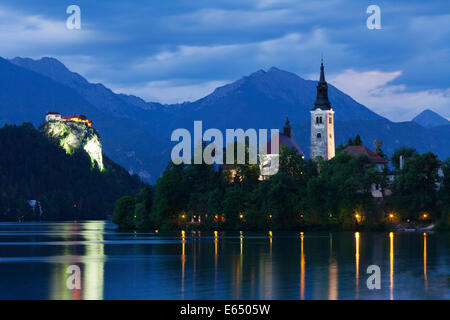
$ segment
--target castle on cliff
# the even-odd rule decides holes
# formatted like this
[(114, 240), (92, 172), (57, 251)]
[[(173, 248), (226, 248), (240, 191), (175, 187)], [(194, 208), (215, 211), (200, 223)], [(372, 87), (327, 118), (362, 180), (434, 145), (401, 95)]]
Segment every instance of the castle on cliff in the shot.
[(47, 135), (59, 140), (60, 146), (69, 154), (73, 154), (75, 150), (82, 148), (87, 152), (91, 159), (92, 164), (97, 166), (100, 171), (104, 170), (103, 158), (101, 141), (98, 132), (93, 127), (93, 123), (85, 115), (62, 116), (57, 112), (46, 112), (44, 129)]
[(62, 117), (60, 113), (56, 112), (48, 111), (45, 118), (46, 122), (53, 121), (65, 121), (78, 122), (85, 123), (87, 126), (92, 127), (92, 121), (88, 120), (86, 116), (82, 115), (76, 116), (78, 115), (68, 116), (64, 116)]

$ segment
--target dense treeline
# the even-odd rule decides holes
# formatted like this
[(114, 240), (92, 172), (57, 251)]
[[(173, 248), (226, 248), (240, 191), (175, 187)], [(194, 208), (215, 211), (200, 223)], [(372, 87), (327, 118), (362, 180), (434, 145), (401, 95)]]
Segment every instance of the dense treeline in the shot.
[[(393, 168), (379, 171), (367, 156), (354, 157), (345, 152), (343, 146), (339, 147), (335, 158), (329, 161), (314, 161), (302, 159), (295, 150), (282, 146), (280, 150), (280, 170), (268, 180), (259, 181), (259, 170), (257, 165), (236, 165), (217, 168), (211, 165), (176, 165), (170, 162), (154, 188), (145, 187), (137, 197), (123, 197), (117, 203), (112, 220), (123, 229), (171, 229), (175, 228), (234, 229), (287, 229), (304, 227), (315, 228), (383, 228), (404, 221), (424, 224), (435, 221), (442, 227), (448, 226), (448, 213), (450, 209), (450, 160), (442, 164), (433, 153), (418, 154), (414, 149), (404, 148), (397, 150), (392, 159)], [(380, 186), (389, 196), (379, 199), (372, 197), (371, 189), (373, 184)], [(401, 170), (398, 159), (401, 154), (404, 158), (404, 165)], [(362, 144), (358, 137), (348, 143), (354, 145)], [(386, 158), (378, 143), (376, 153)], [(445, 177), (439, 176), (440, 167)]]
[[(76, 151), (73, 155), (69, 155), (54, 141), (46, 137), (44, 133), (36, 129), (29, 123), (25, 123), (20, 126), (13, 126), (5, 125), (0, 131), (0, 220), (60, 220), (83, 219), (103, 219), (113, 212), (115, 200), (126, 194), (135, 195), (145, 186), (136, 175), (131, 177), (127, 171), (104, 156), (105, 172), (100, 172), (97, 168), (93, 168), (88, 154), (82, 149)], [(29, 200), (37, 200), (31, 203), (31, 207)]]

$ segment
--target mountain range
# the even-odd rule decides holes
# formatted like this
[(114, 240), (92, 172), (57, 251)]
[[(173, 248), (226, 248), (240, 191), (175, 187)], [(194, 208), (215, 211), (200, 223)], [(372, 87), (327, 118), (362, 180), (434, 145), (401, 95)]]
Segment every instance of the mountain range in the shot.
[[(293, 135), (305, 154), (309, 154), (309, 131), (310, 111), (316, 96), (316, 81), (306, 80), (295, 74), (272, 67), (268, 71), (260, 70), (215, 90), (207, 96), (196, 101), (170, 105), (147, 101), (135, 96), (115, 93), (103, 85), (89, 82), (79, 74), (71, 71), (55, 58), (44, 58), (37, 60), (26, 58), (16, 58), (9, 60), (0, 58), (0, 124), (29, 121), (37, 125), (43, 122), (46, 111), (57, 111), (63, 114), (83, 114), (93, 121), (101, 136), (105, 154), (130, 171), (138, 174), (146, 181), (153, 182), (159, 177), (170, 158), (170, 151), (175, 142), (170, 141), (171, 132), (179, 127), (193, 131), (193, 120), (203, 120), (203, 129), (216, 128), (223, 130), (227, 128), (282, 128), (287, 114), (293, 127)], [(336, 115), (336, 144), (345, 143), (351, 137), (360, 134), (365, 145), (373, 149), (373, 139), (383, 140), (383, 149), (389, 156), (397, 148), (404, 145), (415, 147), (419, 152), (432, 151), (443, 159), (450, 156), (450, 125), (438, 121), (434, 127), (418, 120), (396, 123), (382, 117), (333, 86), (329, 84), (329, 98)]]

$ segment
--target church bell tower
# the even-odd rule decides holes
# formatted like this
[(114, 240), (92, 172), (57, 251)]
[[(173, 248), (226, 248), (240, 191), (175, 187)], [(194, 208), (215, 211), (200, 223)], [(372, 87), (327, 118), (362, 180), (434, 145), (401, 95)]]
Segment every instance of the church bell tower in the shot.
[(320, 78), (317, 87), (317, 95), (314, 107), (310, 110), (311, 116), (311, 134), (310, 153), (311, 159), (315, 159), (321, 157), (325, 160), (331, 160), (335, 155), (334, 117), (334, 112), (328, 99), (328, 86), (325, 80), (323, 60), (322, 61), (320, 71)]

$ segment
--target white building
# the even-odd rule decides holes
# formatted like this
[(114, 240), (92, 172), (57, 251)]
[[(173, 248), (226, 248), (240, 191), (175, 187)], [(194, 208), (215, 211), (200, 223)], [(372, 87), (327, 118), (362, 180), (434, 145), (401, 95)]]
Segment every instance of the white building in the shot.
[(313, 107), (310, 112), (311, 114), (311, 147), (310, 151), (311, 159), (315, 159), (321, 157), (325, 160), (331, 160), (335, 155), (335, 145), (334, 122), (334, 112), (328, 99), (328, 89), (327, 82), (325, 81), (323, 61), (322, 60), (320, 71), (320, 79), (317, 86), (317, 97)]
[(47, 112), (46, 116), (45, 118), (46, 122), (51, 121), (60, 121), (61, 119), (61, 114), (56, 112)]

